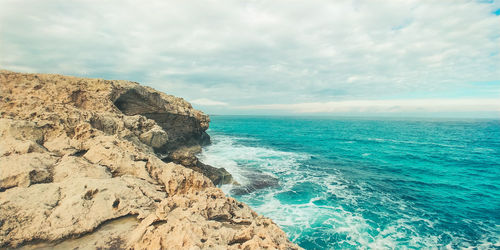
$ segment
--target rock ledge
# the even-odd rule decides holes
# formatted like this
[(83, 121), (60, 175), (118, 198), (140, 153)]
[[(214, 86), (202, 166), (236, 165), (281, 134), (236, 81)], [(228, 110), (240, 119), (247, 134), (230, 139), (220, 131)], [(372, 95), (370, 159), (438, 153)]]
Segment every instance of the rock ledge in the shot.
[(65, 249), (78, 247), (85, 248), (158, 249), (164, 248), (215, 249), (299, 249), (296, 245), (290, 242), (283, 231), (269, 219), (258, 215), (246, 205), (226, 196), (214, 184), (231, 183), (232, 179), (227, 171), (202, 164), (195, 156), (210, 139), (206, 132), (210, 118), (183, 100), (128, 81), (112, 81), (45, 74), (28, 74), (0, 71), (0, 212), (0, 248), (42, 248)]

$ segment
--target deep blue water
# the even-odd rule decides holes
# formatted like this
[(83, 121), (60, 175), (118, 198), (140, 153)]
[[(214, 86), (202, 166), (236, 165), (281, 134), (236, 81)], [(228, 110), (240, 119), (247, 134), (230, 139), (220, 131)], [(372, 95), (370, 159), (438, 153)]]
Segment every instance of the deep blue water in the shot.
[(292, 241), (307, 249), (384, 248), (452, 248), (475, 247), (480, 249), (500, 248), (500, 120), (382, 119), (284, 117), (213, 116), (209, 131), (213, 144), (205, 148), (201, 156), (202, 161), (218, 167), (225, 167), (241, 185), (228, 185), (221, 187), (231, 196), (250, 205), (254, 210), (271, 218), (282, 227)]

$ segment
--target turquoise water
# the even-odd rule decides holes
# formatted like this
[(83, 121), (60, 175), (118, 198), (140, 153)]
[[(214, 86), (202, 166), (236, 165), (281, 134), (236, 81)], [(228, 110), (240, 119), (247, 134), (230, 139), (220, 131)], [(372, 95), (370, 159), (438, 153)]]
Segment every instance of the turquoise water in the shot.
[(200, 158), (206, 163), (226, 168), (241, 185), (227, 185), (222, 187), (226, 193), (250, 205), (254, 210), (271, 218), (282, 227), (292, 241), (307, 249), (384, 248), (452, 248), (475, 247), (481, 249), (500, 248), (500, 121), (494, 120), (370, 119), (339, 118), (213, 116), (209, 131), (213, 144), (206, 147)]

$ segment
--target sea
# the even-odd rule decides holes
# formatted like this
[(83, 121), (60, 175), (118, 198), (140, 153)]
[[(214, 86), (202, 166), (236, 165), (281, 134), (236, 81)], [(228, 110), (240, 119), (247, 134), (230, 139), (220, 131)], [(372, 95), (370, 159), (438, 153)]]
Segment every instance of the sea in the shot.
[(245, 203), (259, 213), (270, 218), (284, 230), (291, 241), (306, 249), (455, 249), (460, 248), (483, 249), (500, 249), (500, 120), (471, 119), (389, 118), (300, 117), (241, 116), (211, 116), (209, 134), (213, 143), (204, 148), (199, 158), (205, 163), (227, 169), (238, 183), (220, 186), (227, 195)]

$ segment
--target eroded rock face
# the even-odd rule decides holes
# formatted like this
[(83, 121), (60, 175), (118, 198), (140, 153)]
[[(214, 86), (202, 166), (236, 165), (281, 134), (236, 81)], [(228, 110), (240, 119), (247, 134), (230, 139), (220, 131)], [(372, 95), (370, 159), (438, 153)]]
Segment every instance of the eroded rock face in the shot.
[(201, 146), (196, 145), (189, 147), (181, 147), (172, 152), (169, 156), (164, 159), (169, 162), (173, 162), (190, 168), (204, 175), (210, 179), (213, 183), (217, 185), (222, 184), (237, 184), (237, 182), (233, 179), (232, 175), (223, 168), (216, 168), (212, 166), (202, 163), (198, 159), (195, 155), (201, 153)]
[(287, 241), (286, 236), (277, 232), (282, 231), (269, 219), (259, 216), (245, 205), (231, 198), (225, 197), (221, 190), (214, 188), (209, 188), (202, 191), (165, 199), (159, 205), (157, 210), (141, 222), (131, 235), (131, 242), (135, 242), (132, 246), (138, 249), (159, 249), (163, 248), (180, 249), (197, 249), (201, 248), (218, 249), (261, 249), (265, 246), (272, 249), (286, 249), (295, 248), (295, 246), (282, 243)]
[(141, 115), (153, 120), (170, 136), (168, 144), (163, 144), (155, 148), (161, 151), (174, 151), (180, 147), (207, 144), (211, 141), (205, 131), (208, 127), (210, 121), (208, 116), (192, 108), (190, 104), (182, 99), (167, 95), (149, 88), (137, 86), (127, 90), (118, 97), (114, 102), (115, 106), (126, 115)]
[[(214, 187), (213, 182), (223, 183), (232, 181), (222, 170), (205, 166), (195, 157), (200, 145), (207, 142), (208, 116), (194, 109), (185, 101), (127, 81), (110, 81), (41, 74), (24, 74), (0, 71), (0, 248), (9, 247), (66, 249), (71, 248), (110, 248), (151, 249), (165, 248), (254, 249), (267, 248), (294, 249), (299, 248), (289, 241), (283, 231), (270, 220), (258, 215), (245, 205), (225, 196), (219, 189)], [(166, 154), (170, 164), (158, 158), (158, 154)], [(187, 169), (181, 163), (198, 171)]]

